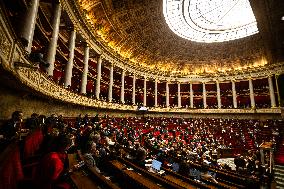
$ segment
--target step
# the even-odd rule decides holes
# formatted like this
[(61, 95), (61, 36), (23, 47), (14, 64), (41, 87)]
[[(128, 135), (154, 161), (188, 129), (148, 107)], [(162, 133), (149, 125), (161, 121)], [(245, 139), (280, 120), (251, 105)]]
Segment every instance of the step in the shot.
[(283, 189), (284, 185), (284, 182), (276, 181), (276, 185), (282, 187)]
[(284, 177), (275, 177), (275, 181), (278, 182), (278, 181), (284, 183)]
[(275, 177), (284, 178), (284, 173), (278, 172), (274, 172)]
[(284, 172), (284, 165), (275, 165), (274, 168), (278, 170), (283, 170)]
[(284, 170), (283, 169), (275, 168), (274, 167), (274, 172), (278, 172), (284, 174)]

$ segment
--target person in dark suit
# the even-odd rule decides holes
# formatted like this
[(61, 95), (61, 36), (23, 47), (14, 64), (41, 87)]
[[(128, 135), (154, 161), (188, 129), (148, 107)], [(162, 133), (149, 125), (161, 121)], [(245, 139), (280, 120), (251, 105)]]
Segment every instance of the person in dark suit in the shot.
[(32, 130), (38, 128), (39, 128), (39, 122), (38, 117), (40, 116), (36, 113), (33, 113), (30, 118), (27, 119), (25, 125), (27, 128), (28, 129)]
[(12, 118), (5, 123), (0, 129), (0, 135), (2, 135), (3, 140), (10, 141), (16, 137), (17, 136), (17, 132), (20, 131), (21, 127), (21, 124), (23, 119), (23, 115), (22, 111), (16, 111), (12, 113)]

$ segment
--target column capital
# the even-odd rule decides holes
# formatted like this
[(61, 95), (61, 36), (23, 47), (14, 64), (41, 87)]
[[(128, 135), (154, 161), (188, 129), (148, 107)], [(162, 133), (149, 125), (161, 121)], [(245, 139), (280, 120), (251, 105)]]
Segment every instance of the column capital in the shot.
[(101, 53), (97, 56), (99, 57), (97, 58), (102, 60), (104, 57), (105, 56), (104, 53)]

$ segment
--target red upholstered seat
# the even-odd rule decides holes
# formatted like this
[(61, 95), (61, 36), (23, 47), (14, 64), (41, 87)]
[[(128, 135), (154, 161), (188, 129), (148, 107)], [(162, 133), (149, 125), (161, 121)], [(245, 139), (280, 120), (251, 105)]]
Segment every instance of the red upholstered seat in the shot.
[(21, 162), (20, 157), (20, 152), (18, 144), (15, 143), (8, 147), (9, 148), (7, 154), (5, 154), (5, 158), (2, 163), (1, 161), (0, 174), (0, 189), (16, 189), (17, 187), (17, 182), (22, 179), (24, 178)]

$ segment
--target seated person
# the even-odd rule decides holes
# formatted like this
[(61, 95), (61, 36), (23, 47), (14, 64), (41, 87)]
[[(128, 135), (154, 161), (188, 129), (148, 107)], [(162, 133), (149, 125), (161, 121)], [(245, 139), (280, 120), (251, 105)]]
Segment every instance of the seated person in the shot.
[(96, 164), (95, 157), (98, 156), (99, 153), (96, 147), (96, 143), (95, 143), (92, 141), (88, 141), (84, 148), (81, 149), (82, 156), (83, 160), (85, 163), (89, 168), (93, 168), (98, 172), (100, 173), (100, 171), (97, 167)]
[(215, 182), (213, 183), (218, 183), (216, 179), (215, 181), (215, 178), (210, 174), (209, 173), (207, 169), (203, 167), (202, 167), (200, 171), (201, 171), (201, 175), (200, 173), (201, 179), (211, 181)]
[(189, 176), (194, 179), (199, 180), (201, 179), (201, 177), (200, 173), (201, 175), (200, 171), (194, 168), (190, 168), (189, 171)]
[(179, 165), (179, 169), (178, 173), (184, 176), (191, 176), (195, 177), (195, 174), (192, 173), (191, 175), (190, 171), (192, 170), (189, 166), (185, 159), (183, 160), (181, 160)]
[(143, 167), (144, 167), (146, 162), (145, 163), (146, 156), (147, 158), (147, 153), (145, 149), (139, 144), (141, 143), (136, 143), (136, 148), (135, 146), (136, 152), (135, 156), (134, 161), (138, 162), (136, 163), (138, 164)]

